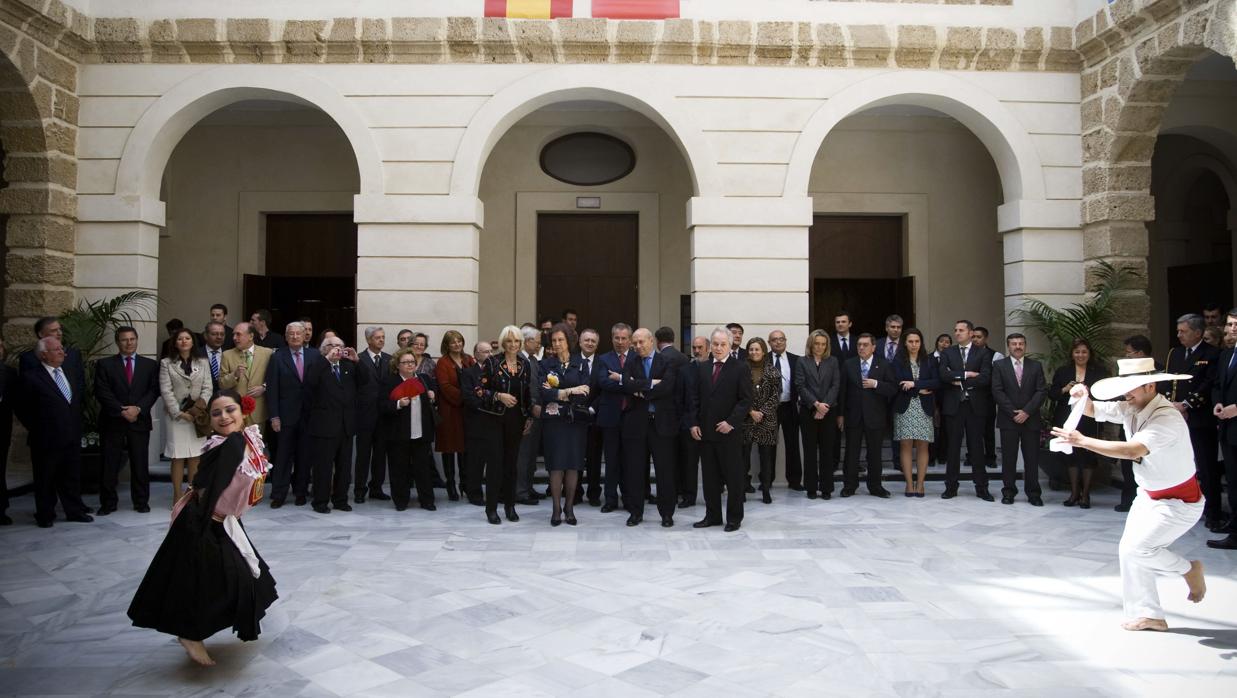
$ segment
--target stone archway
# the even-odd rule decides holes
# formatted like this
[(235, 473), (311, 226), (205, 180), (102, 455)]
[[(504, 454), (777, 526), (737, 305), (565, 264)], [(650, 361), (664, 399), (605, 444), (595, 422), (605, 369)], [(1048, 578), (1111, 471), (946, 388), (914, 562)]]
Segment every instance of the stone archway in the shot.
[(11, 344), (30, 342), (30, 326), (35, 317), (62, 312), (73, 304), (77, 164), (76, 145), (78, 110), (76, 65), (30, 36), (0, 30), (0, 142), (4, 156), (3, 180), (0, 184), (0, 218), (4, 223), (4, 257), (3, 336)]
[(1149, 241), (1146, 223), (1154, 219), (1155, 205), (1150, 191), (1152, 155), (1165, 111), (1190, 67), (1211, 51), (1230, 57), (1237, 56), (1237, 0), (1213, 0), (1201, 3), (1181, 3), (1174, 0), (1161, 0), (1143, 3), (1121, 2), (1105, 8), (1079, 26), (1079, 48), (1087, 62), (1081, 75), (1084, 185), (1083, 225), (1087, 288), (1091, 289), (1092, 270), (1102, 259), (1138, 272), (1142, 284), (1120, 295), (1117, 329), (1126, 333), (1147, 332), (1150, 319), (1150, 301), (1147, 290)]

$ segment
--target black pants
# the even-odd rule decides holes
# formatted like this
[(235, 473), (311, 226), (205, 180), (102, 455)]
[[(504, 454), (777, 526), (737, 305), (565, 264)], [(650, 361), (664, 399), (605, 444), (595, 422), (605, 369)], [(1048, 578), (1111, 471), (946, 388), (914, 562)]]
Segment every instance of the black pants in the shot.
[(310, 438), (310, 446), (315, 459), (313, 471), (313, 506), (326, 506), (329, 501), (337, 508), (347, 505), (351, 475), (352, 436), (342, 434), (332, 437), (322, 437), (315, 434)]
[(807, 413), (801, 421), (801, 427), (803, 443), (804, 485), (808, 492), (832, 493), (834, 488), (834, 474), (837, 464), (835, 447), (838, 440), (838, 431), (835, 417), (827, 414), (823, 419), (817, 420)]
[(1220, 519), (1222, 515), (1222, 491), (1221, 478), (1222, 470), (1216, 467), (1215, 458), (1218, 447), (1218, 435), (1215, 425), (1202, 424), (1198, 426), (1190, 425), (1189, 430), (1194, 455), (1197, 477), (1205, 500), (1203, 516), (1208, 520)]
[(282, 445), (275, 454), (275, 463), (271, 480), (272, 484), (271, 497), (272, 501), (283, 502), (286, 498), (290, 487), (295, 497), (308, 497), (312, 465), (309, 459), (308, 433), (303, 427), (303, 423), (299, 421), (294, 426), (283, 422), (277, 436)]
[(974, 484), (977, 492), (985, 492), (988, 488), (987, 475), (982, 459), (978, 456), (983, 453), (984, 416), (974, 410), (972, 401), (964, 400), (959, 403), (956, 414), (945, 416), (948, 441), (948, 461), (946, 473), (946, 492), (957, 493), (961, 467), (961, 450), (964, 432), (968, 452), (977, 455), (970, 463)]
[(672, 517), (675, 510), (677, 493), (675, 473), (677, 465), (675, 436), (661, 436), (656, 433), (650, 420), (643, 438), (637, 439), (628, 438), (623, 441), (623, 453), (627, 461), (624, 467), (624, 491), (632, 495), (624, 497), (624, 505), (628, 513), (638, 518), (643, 518), (645, 504), (644, 496), (650, 455), (654, 464), (657, 487), (657, 509), (662, 518)]
[(699, 441), (700, 449), (701, 467), (707, 520), (715, 524), (723, 523), (721, 504), (721, 491), (723, 483), (727, 491), (727, 498), (725, 522), (730, 523), (741, 523), (744, 511), (745, 470), (741, 455), (741, 444), (736, 433), (719, 439)]
[(846, 438), (846, 457), (843, 472), (843, 490), (855, 491), (858, 487), (859, 454), (861, 445), (866, 446), (866, 486), (870, 493), (878, 492), (883, 489), (882, 480), (881, 452), (885, 435), (885, 428), (883, 424), (870, 428), (865, 425), (852, 426), (848, 423), (845, 428)]
[(67, 446), (47, 448), (32, 446), (31, 452), (36, 508), (35, 517), (37, 522), (50, 523), (56, 518), (55, 507), (58, 499), (67, 517), (84, 515), (86, 507), (80, 495), (80, 445), (76, 443)]
[[(605, 465), (604, 488), (604, 495), (605, 503), (617, 506), (619, 498), (620, 485), (622, 484), (622, 443), (621, 426), (601, 427), (603, 435), (603, 449)], [(626, 490), (624, 485), (624, 494)]]
[(518, 409), (508, 409), (498, 418), (500, 439), (487, 439), (486, 467), (486, 510), (495, 511), (500, 500), (506, 507), (513, 507), (515, 503), (515, 495), (517, 464), (523, 433), (525, 418)]
[[(800, 486), (803, 481), (803, 464), (800, 453), (800, 430), (799, 426), (800, 412), (794, 399), (779, 403), (777, 415), (783, 443), (785, 450), (785, 477), (788, 486)], [(776, 459), (776, 445), (773, 452)]]
[[(1134, 478), (1132, 461), (1126, 460), (1120, 460), (1120, 465), (1122, 474), (1121, 497), (1120, 503), (1124, 507), (1128, 507), (1132, 505), (1136, 496), (1137, 490), (1137, 484)], [(1228, 459), (1226, 454), (1226, 465)]]
[(387, 440), (380, 426), (376, 425), (372, 428), (359, 430), (356, 436), (356, 449), (355, 476), (353, 481), (354, 493), (358, 497), (368, 492), (372, 494), (381, 492), (387, 473)]
[(699, 442), (692, 438), (689, 430), (680, 432), (678, 436), (680, 454), (679, 469), (676, 478), (676, 482), (679, 496), (694, 504), (697, 499), (697, 492), (699, 484), (699, 463), (700, 459)]
[(995, 412), (993, 411), (984, 416), (984, 465), (994, 465), (996, 462), (996, 445)]
[(934, 426), (934, 442), (929, 446), (930, 456), (930, 465), (944, 462), (947, 458), (949, 441), (948, 436), (948, 432), (944, 415), (940, 413), (939, 405), (934, 409), (936, 426)]
[[(1237, 519), (1237, 447), (1227, 443), (1222, 443), (1224, 459), (1224, 474), (1227, 499), (1229, 506), (1229, 514), (1232, 519)], [(1230, 520), (1230, 531), (1237, 531), (1237, 520)]]
[(752, 443), (744, 444), (745, 467), (749, 475), (749, 483), (752, 466), (752, 454), (754, 449), (757, 454), (757, 477), (762, 491), (767, 491), (771, 489), (775, 467), (777, 447), (776, 445), (766, 446)]
[(1019, 451), (1021, 452), (1024, 464), (1024, 487), (1027, 497), (1039, 497), (1041, 493), (1038, 464), (1039, 450), (1039, 427), (1015, 429), (1001, 429), (1003, 496), (1014, 497), (1018, 492), (1016, 471)]
[(603, 437), (602, 430), (591, 423), (587, 428), (585, 447), (585, 456), (584, 471), (579, 479), (578, 490), (590, 501), (598, 501), (602, 496), (602, 473), (601, 466), (603, 450)]
[(101, 435), (103, 468), (100, 484), (100, 507), (116, 508), (118, 502), (117, 485), (119, 472), (126, 454), (130, 467), (130, 488), (133, 507), (148, 506), (150, 486), (148, 447), (150, 431), (133, 431), (122, 427), (104, 429)]
[(434, 494), (432, 484), (432, 475), (434, 464), (431, 439), (426, 436), (420, 439), (408, 440), (390, 440), (385, 442), (384, 451), (389, 460), (391, 481), (390, 492), (393, 504), (398, 507), (406, 507), (410, 501), (411, 485), (415, 482), (419, 504), (423, 507), (434, 504)]

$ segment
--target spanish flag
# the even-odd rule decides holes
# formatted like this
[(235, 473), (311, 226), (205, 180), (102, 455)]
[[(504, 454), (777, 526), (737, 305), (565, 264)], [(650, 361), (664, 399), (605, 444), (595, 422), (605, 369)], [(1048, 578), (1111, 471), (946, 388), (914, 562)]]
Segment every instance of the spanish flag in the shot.
[(519, 19), (541, 19), (570, 18), (573, 14), (573, 0), (485, 0), (485, 17), (501, 17)]
[(680, 0), (592, 0), (591, 7), (591, 14), (593, 18), (624, 19), (661, 19), (678, 18), (680, 14)]

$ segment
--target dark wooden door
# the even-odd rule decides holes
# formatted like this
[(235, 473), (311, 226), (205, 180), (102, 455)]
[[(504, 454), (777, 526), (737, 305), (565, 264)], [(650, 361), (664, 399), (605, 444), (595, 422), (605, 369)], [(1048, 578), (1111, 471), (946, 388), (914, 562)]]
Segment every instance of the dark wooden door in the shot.
[(601, 351), (610, 350), (609, 328), (618, 321), (636, 326), (638, 310), (638, 214), (539, 214), (537, 250), (537, 320), (546, 317), (558, 318), (566, 307), (577, 310), (580, 329), (595, 328), (601, 335)]
[(869, 332), (879, 337), (884, 334), (884, 318), (895, 313), (902, 316), (906, 327), (914, 325), (913, 277), (903, 277), (903, 216), (888, 216), (817, 215), (810, 231), (809, 267), (812, 278), (812, 327), (832, 331), (834, 315), (844, 309), (850, 312), (855, 332)]
[(355, 285), (357, 250), (357, 229), (351, 213), (333, 214), (266, 214), (266, 275), (244, 275), (244, 314), (246, 318), (256, 309), (265, 307), (272, 312), (272, 328), (281, 333), (287, 323), (301, 317), (310, 317), (314, 324), (314, 343), (320, 341), (323, 329), (333, 329), (349, 346), (355, 346), (356, 322), (356, 296)]
[[(1200, 313), (1204, 303), (1212, 302), (1220, 303), (1223, 308), (1233, 293), (1233, 267), (1231, 261), (1225, 260), (1200, 264), (1167, 267), (1167, 284), (1169, 313), (1167, 335), (1159, 340), (1167, 347), (1176, 346), (1176, 318), (1189, 313)], [(1167, 354), (1163, 350), (1160, 355)]]

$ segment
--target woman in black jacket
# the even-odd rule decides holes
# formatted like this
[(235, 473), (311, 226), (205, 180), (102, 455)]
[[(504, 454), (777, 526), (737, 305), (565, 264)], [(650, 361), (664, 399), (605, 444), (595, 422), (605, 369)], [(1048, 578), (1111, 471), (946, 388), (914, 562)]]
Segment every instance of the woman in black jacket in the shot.
[[(1092, 347), (1085, 338), (1077, 338), (1072, 342), (1071, 353), (1072, 362), (1057, 369), (1048, 392), (1048, 398), (1055, 401), (1053, 420), (1055, 425), (1062, 425), (1068, 417), (1071, 410), (1069, 393), (1076, 384), (1083, 383), (1090, 389), (1096, 381), (1108, 376), (1108, 372), (1101, 367), (1091, 363)], [(1062, 454), (1068, 470), (1072, 494), (1063, 504), (1068, 507), (1078, 506), (1084, 509), (1090, 509), (1089, 495), (1097, 459), (1094, 452), (1074, 447), (1072, 454)], [(1087, 436), (1095, 437), (1099, 429), (1094, 419), (1084, 416), (1076, 429)]]
[(830, 337), (825, 331), (818, 329), (812, 331), (808, 338), (805, 350), (794, 373), (795, 389), (801, 409), (800, 419), (803, 447), (804, 483), (808, 499), (816, 499), (818, 490), (821, 498), (830, 499), (833, 491), (836, 457), (835, 446), (838, 436), (835, 415), (830, 415), (838, 400), (840, 387), (840, 370), (837, 358), (830, 355)]
[(515, 522), (520, 519), (515, 509), (516, 465), (522, 438), (532, 426), (533, 387), (530, 380), (531, 370), (528, 360), (519, 355), (524, 341), (519, 327), (506, 326), (499, 335), (500, 351), (485, 361), (476, 387), (464, 394), (465, 404), (480, 413), (476, 425), (486, 449), (486, 514), (489, 524), (502, 524), (497, 512), (497, 504), (501, 496), (507, 521)]
[[(431, 448), (435, 433), (431, 387), (425, 383), (426, 375), (418, 372), (419, 360), (412, 346), (397, 350), (390, 360), (390, 371), (379, 384), (379, 408), (384, 424), (391, 483), (391, 499), (397, 511), (404, 511), (410, 502), (410, 483), (415, 482), (419, 503), (422, 509), (435, 511), (432, 473), (435, 467)], [(400, 388), (410, 381), (407, 388)]]
[[(893, 402), (894, 420), (894, 440), (900, 443), (900, 462), (906, 485), (905, 496), (922, 498), (929, 460), (929, 446), (934, 440), (934, 426), (933, 417), (936, 406), (935, 393), (940, 386), (936, 358), (925, 349), (922, 332), (912, 327), (903, 333), (903, 345), (894, 359), (894, 370), (901, 390)], [(913, 449), (918, 473), (912, 473), (912, 449)]]

